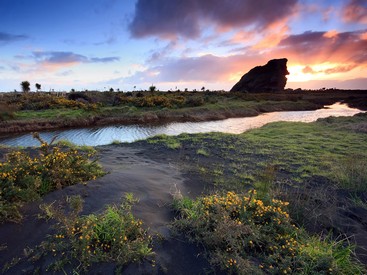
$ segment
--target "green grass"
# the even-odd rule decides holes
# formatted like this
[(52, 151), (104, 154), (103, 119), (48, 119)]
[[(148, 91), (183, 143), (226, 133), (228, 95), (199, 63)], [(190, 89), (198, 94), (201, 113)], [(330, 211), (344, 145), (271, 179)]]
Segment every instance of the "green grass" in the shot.
[(214, 195), (202, 197), (195, 200), (184, 198), (175, 201), (174, 206), (179, 215), (173, 224), (174, 228), (179, 232), (185, 233), (191, 240), (204, 245), (208, 254), (208, 258), (212, 264), (231, 274), (362, 274), (366, 271), (363, 266), (352, 259), (352, 247), (343, 245), (343, 243), (310, 235), (293, 225), (287, 211), (287, 202), (268, 198), (264, 200), (260, 199), (255, 189), (245, 194), (237, 194), (232, 192), (222, 195)]
[(31, 120), (50, 119), (48, 120), (57, 119), (70, 119), (85, 118), (95, 114), (95, 113), (81, 109), (49, 109), (45, 110), (33, 110), (19, 111), (15, 112), (14, 117), (14, 119), (23, 120)]
[(152, 138), (150, 138), (146, 141), (151, 144), (156, 144), (160, 143), (166, 146), (167, 148), (176, 150), (177, 149), (181, 148), (181, 143), (177, 141), (175, 137), (162, 134), (163, 135), (158, 135)]

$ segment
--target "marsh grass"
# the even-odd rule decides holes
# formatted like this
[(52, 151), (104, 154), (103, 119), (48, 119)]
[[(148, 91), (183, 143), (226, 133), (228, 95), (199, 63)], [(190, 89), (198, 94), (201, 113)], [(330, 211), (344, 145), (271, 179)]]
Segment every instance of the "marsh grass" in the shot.
[(29, 258), (33, 261), (39, 260), (42, 256), (52, 255), (52, 262), (48, 268), (49, 271), (58, 272), (62, 271), (69, 266), (73, 266), (73, 272), (87, 272), (93, 264), (104, 262), (111, 262), (120, 267), (132, 262), (141, 261), (148, 258), (152, 262), (152, 238), (142, 227), (142, 221), (135, 218), (132, 213), (132, 207), (137, 201), (129, 192), (122, 200), (121, 204), (109, 206), (100, 214), (79, 215), (83, 206), (83, 202), (80, 196), (67, 197), (66, 202), (66, 208), (61, 207), (54, 204), (45, 204), (41, 206), (44, 212), (44, 218), (56, 221), (55, 232), (47, 241), (43, 242), (38, 250)]
[(18, 209), (23, 203), (34, 200), (56, 189), (60, 189), (67, 186), (92, 180), (105, 174), (94, 158), (95, 151), (91, 150), (84, 151), (73, 148), (54, 146), (42, 140), (36, 132), (33, 136), (40, 141), (41, 145), (38, 153), (33, 153), (23, 150), (15, 150), (10, 152), (5, 156), (5, 160), (0, 163), (0, 180), (1, 184), (0, 189), (0, 222), (9, 221), (19, 221), (22, 216)]
[(343, 158), (339, 161), (336, 162), (332, 168), (334, 178), (337, 183), (340, 187), (348, 190), (357, 191), (363, 191), (363, 192), (367, 191), (367, 158), (364, 156), (356, 155), (353, 155)]

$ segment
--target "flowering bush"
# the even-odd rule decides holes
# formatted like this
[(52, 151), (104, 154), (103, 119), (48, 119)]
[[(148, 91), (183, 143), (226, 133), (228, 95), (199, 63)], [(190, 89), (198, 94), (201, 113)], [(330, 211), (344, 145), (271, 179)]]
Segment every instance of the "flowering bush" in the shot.
[(127, 263), (140, 260), (152, 254), (151, 244), (152, 239), (142, 227), (142, 222), (134, 217), (131, 211), (133, 205), (136, 201), (131, 193), (126, 195), (120, 206), (109, 206), (105, 211), (98, 215), (92, 214), (85, 216), (79, 216), (79, 213), (82, 209), (82, 201), (80, 197), (76, 196), (68, 198), (69, 205), (71, 209), (65, 213), (53, 204), (49, 205), (42, 205), (47, 217), (55, 219), (58, 223), (56, 225), (56, 234), (52, 236), (42, 245), (45, 253), (50, 252), (55, 259), (54, 263), (51, 267), (56, 271), (63, 267), (56, 263), (72, 263), (78, 260), (80, 269), (86, 272), (91, 264), (99, 262), (114, 262), (121, 266)]
[[(4, 162), (0, 163), (0, 221), (9, 220), (18, 220), (21, 216), (18, 209), (22, 202), (30, 201), (56, 189), (60, 189), (67, 186), (95, 179), (103, 174), (101, 167), (94, 161), (89, 160), (93, 157), (93, 153), (88, 153), (72, 149), (62, 149), (56, 146), (51, 146), (47, 143), (41, 140), (41, 146), (37, 155), (32, 158), (29, 153), (22, 151), (14, 151), (7, 154)], [(35, 138), (39, 137), (36, 133)]]
[[(288, 203), (280, 200), (272, 199), (266, 202), (258, 198), (255, 190), (251, 190), (246, 196), (230, 192), (224, 195), (215, 195), (199, 198), (195, 201), (185, 198), (175, 202), (175, 206), (181, 217), (174, 222), (174, 227), (179, 231), (184, 232), (193, 240), (203, 243), (208, 249), (211, 262), (232, 273), (241, 274), (257, 274), (263, 272), (273, 274), (303, 274), (307, 270), (308, 274), (321, 274), (342, 273), (351, 268), (355, 274), (364, 269), (352, 263), (349, 256), (351, 252), (349, 248), (334, 245), (325, 241), (313, 239), (312, 250), (310, 239), (305, 232), (292, 224), (289, 215), (286, 210)], [(342, 263), (346, 263), (347, 269), (342, 265), (340, 259), (334, 258), (342, 254), (346, 255)], [(330, 250), (319, 249), (327, 246)], [(313, 257), (316, 250), (318, 257)]]

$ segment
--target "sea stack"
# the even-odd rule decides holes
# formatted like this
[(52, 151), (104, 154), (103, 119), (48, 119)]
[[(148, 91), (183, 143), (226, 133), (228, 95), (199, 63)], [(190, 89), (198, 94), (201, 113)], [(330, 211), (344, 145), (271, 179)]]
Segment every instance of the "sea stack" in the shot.
[(262, 66), (257, 66), (252, 69), (247, 73), (232, 87), (231, 92), (270, 92), (283, 91), (287, 81), (286, 75), (290, 74), (287, 69), (287, 61), (286, 57), (281, 59), (274, 59), (269, 61), (266, 65)]

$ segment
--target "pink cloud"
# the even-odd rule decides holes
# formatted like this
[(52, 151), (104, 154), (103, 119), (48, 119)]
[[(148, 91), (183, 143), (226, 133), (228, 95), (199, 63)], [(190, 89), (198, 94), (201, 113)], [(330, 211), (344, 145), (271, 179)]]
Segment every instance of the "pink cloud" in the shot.
[(364, 0), (349, 0), (347, 4), (344, 6), (343, 13), (343, 19), (347, 22), (353, 22), (365, 24), (367, 23), (367, 2)]

